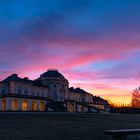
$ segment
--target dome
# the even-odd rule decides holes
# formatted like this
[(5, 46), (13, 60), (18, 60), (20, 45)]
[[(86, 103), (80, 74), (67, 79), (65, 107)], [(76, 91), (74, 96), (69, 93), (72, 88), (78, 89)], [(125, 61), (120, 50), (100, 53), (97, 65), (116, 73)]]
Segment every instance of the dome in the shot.
[(57, 69), (48, 69), (47, 72), (44, 73), (40, 76), (43, 77), (53, 77), (60, 78), (64, 78), (64, 76), (60, 73), (59, 73)]

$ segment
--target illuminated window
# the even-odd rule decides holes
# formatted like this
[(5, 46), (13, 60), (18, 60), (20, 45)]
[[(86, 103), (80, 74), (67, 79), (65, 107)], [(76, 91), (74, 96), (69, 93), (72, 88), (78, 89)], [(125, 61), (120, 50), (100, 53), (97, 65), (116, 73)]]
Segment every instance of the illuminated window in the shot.
[(6, 110), (6, 100), (2, 100), (2, 109), (3, 111)]
[(25, 100), (23, 101), (22, 102), (22, 111), (27, 111), (28, 109), (28, 102), (29, 101)]
[(37, 105), (36, 101), (33, 101), (32, 104), (32, 111), (36, 111), (37, 109)]
[(12, 100), (11, 104), (12, 108), (12, 110), (18, 110), (18, 100)]
[(70, 112), (74, 112), (74, 105), (72, 104), (68, 104), (68, 111)]
[(80, 112), (85, 112), (85, 108), (82, 106), (81, 105)]
[(41, 111), (45, 111), (45, 105), (43, 101), (42, 100), (39, 104), (39, 110)]

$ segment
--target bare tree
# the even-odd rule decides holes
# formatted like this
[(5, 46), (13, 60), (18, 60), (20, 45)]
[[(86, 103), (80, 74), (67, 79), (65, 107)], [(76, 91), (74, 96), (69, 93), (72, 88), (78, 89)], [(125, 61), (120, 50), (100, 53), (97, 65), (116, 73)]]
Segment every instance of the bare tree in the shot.
[(132, 103), (131, 101), (132, 107), (140, 108), (140, 87), (138, 88), (136, 88), (132, 93)]

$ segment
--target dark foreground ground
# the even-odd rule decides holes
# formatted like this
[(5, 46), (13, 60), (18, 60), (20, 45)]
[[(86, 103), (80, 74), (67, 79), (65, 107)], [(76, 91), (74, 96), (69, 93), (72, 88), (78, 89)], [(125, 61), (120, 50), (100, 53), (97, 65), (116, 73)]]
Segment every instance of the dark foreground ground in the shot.
[(40, 114), (20, 113), (5, 113), (7, 114), (0, 113), (0, 140), (108, 140), (111, 138), (104, 135), (104, 130), (109, 129), (114, 129), (135, 128), (140, 128), (140, 115), (135, 115), (115, 114), (62, 114), (64, 113), (56, 114), (58, 113), (50, 114), (46, 114), (44, 113)]

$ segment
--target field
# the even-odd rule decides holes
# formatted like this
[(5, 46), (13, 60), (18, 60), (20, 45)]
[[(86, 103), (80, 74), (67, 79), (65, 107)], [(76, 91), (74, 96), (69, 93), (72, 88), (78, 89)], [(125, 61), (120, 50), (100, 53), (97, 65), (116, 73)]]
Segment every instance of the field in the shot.
[(55, 114), (49, 113), (36, 113), (38, 114), (32, 113), (0, 113), (0, 139), (5, 140), (59, 140), (108, 140), (111, 138), (109, 137), (104, 135), (104, 130), (109, 129), (113, 129), (134, 128), (140, 128), (140, 115), (136, 115), (116, 114), (77, 114), (53, 113)]

